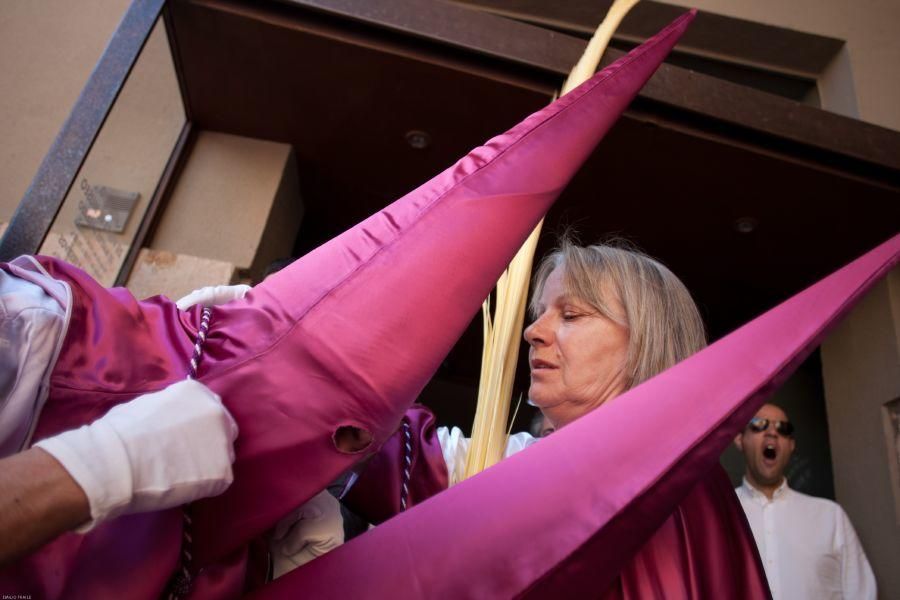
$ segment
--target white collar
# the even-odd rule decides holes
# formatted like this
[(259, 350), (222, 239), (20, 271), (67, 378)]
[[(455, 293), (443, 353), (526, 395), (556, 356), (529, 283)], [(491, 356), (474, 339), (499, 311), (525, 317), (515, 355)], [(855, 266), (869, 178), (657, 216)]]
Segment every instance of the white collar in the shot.
[(787, 482), (787, 478), (784, 478), (781, 485), (774, 492), (771, 500), (762, 492), (756, 488), (744, 477), (742, 480), (742, 487), (747, 495), (752, 499), (762, 504), (773, 502), (786, 498), (791, 490)]

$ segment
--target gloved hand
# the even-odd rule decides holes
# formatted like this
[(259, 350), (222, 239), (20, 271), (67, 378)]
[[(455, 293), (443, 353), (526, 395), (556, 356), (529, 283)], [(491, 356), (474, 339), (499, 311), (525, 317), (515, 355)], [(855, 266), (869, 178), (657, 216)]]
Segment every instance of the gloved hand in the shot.
[(344, 540), (343, 520), (338, 500), (326, 490), (316, 495), (305, 504), (293, 511), (276, 525), (270, 540), (270, 551), (273, 559), (274, 577), (278, 577), (341, 545)]
[(195, 305), (200, 304), (204, 306), (214, 306), (224, 304), (236, 299), (242, 298), (253, 288), (245, 283), (231, 286), (211, 286), (205, 287), (195, 290), (177, 301), (176, 306), (181, 310), (185, 310)]
[(232, 483), (233, 443), (238, 433), (237, 425), (216, 394), (197, 381), (183, 380), (155, 393), (147, 394), (112, 408), (106, 415), (89, 425), (48, 438), (35, 444), (56, 458), (85, 492), (89, 502), (92, 520), (78, 530), (84, 533), (99, 522), (121, 514), (161, 510), (222, 493)]

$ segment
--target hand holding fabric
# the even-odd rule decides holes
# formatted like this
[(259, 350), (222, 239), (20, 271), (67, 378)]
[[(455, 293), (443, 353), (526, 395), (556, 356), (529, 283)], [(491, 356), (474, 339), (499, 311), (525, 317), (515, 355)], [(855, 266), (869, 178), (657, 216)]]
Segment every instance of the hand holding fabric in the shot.
[(185, 310), (195, 305), (212, 306), (222, 305), (234, 300), (243, 298), (252, 288), (251, 286), (244, 284), (229, 286), (208, 286), (195, 290), (178, 300), (177, 299), (176, 305), (179, 310)]
[(238, 433), (237, 425), (216, 394), (197, 381), (186, 380), (171, 385), (161, 391), (141, 396), (127, 403), (115, 406), (105, 416), (89, 425), (40, 441), (36, 445), (56, 458), (85, 492), (90, 504), (91, 520), (78, 531), (87, 531), (99, 522), (121, 514), (161, 510), (222, 493), (232, 483), (233, 443)]
[(303, 505), (293, 511), (276, 525), (270, 541), (270, 550), (272, 555), (275, 578), (324, 554), (341, 545), (344, 541), (343, 519), (341, 514), (339, 501), (327, 491), (322, 491)]

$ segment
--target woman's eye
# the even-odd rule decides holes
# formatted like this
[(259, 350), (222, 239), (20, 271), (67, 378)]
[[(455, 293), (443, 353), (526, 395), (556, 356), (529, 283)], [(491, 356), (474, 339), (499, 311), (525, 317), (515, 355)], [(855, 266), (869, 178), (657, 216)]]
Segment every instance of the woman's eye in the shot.
[(582, 316), (578, 313), (566, 312), (564, 313), (563, 314), (563, 320), (567, 321), (571, 321), (576, 319), (580, 316)]

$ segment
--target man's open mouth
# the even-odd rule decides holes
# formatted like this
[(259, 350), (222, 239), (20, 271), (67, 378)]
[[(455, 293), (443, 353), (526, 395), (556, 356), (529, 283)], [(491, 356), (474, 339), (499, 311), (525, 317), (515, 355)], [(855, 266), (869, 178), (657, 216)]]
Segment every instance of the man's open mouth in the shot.
[(772, 444), (767, 444), (763, 450), (763, 457), (769, 460), (774, 460), (777, 455), (776, 447)]

